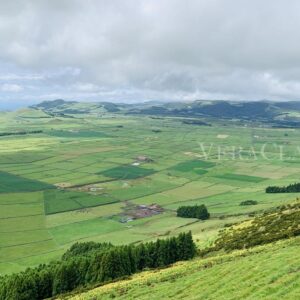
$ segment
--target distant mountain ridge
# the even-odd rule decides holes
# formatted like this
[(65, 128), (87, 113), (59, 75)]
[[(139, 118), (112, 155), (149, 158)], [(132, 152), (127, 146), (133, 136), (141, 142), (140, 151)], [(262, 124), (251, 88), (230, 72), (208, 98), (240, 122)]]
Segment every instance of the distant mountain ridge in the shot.
[(62, 99), (58, 99), (54, 100), (44, 101), (38, 104), (31, 106), (34, 107), (38, 108), (47, 109), (56, 108), (65, 105), (69, 105), (77, 103), (77, 101), (66, 101)]
[(72, 114), (80, 114), (113, 113), (143, 115), (164, 116), (195, 117), (208, 117), (226, 119), (233, 119), (252, 120), (266, 122), (273, 121), (284, 126), (295, 126), (295, 122), (300, 122), (300, 101), (294, 102), (290, 101), (286, 102), (258, 101), (232, 101), (218, 100), (214, 101), (206, 100), (198, 100), (191, 102), (170, 102), (166, 103), (152, 102), (133, 104), (102, 102), (87, 102), (67, 101), (60, 99), (52, 101), (44, 101), (39, 104), (31, 106), (31, 108), (42, 110), (47, 113)]

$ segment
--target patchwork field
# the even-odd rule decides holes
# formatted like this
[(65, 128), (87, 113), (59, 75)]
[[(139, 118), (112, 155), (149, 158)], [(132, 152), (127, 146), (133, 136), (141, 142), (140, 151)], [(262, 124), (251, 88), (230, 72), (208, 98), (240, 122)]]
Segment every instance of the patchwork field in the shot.
[[(299, 181), (300, 170), (299, 166), (300, 154), (297, 147), (300, 136), (300, 130), (240, 126), (229, 122), (213, 120), (211, 127), (183, 124), (179, 118), (155, 118), (113, 114), (93, 115), (74, 115), (70, 117), (45, 117), (41, 112), (28, 109), (13, 113), (0, 114), (0, 132), (17, 132), (25, 128), (28, 132), (38, 130), (42, 132), (22, 136), (14, 135), (0, 137), (0, 274), (6, 274), (57, 258), (75, 241), (110, 241), (115, 244), (134, 243), (177, 234), (181, 231), (192, 230), (199, 246), (208, 245), (224, 225), (246, 219), (251, 214), (296, 200), (299, 194), (265, 194), (265, 188), (270, 185), (284, 185)], [(211, 219), (205, 222), (194, 219), (176, 218), (176, 210), (180, 205), (206, 204), (211, 214)], [(158, 204), (163, 209), (158, 214), (134, 219), (127, 217), (128, 207), (151, 205)], [(240, 206), (241, 202), (247, 200), (256, 200), (258, 205)]]

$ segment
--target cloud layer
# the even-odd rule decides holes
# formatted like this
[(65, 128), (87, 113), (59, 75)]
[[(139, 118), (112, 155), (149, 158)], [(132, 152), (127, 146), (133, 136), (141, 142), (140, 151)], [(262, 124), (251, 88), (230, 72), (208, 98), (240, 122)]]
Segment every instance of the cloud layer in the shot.
[(295, 0), (250, 0), (159, 0), (50, 0), (22, 0), (8, 1), (0, 0), (0, 102), (7, 103), (17, 100), (30, 103), (46, 99), (61, 98), (82, 100), (117, 101), (218, 99), (300, 99), (300, 41), (299, 36), (300, 20), (299, 16), (300, 2)]

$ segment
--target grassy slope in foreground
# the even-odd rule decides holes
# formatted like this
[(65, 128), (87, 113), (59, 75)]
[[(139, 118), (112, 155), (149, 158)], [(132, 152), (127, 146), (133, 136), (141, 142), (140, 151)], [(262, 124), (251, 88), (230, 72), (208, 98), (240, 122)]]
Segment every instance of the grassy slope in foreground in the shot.
[(134, 276), (130, 279), (106, 285), (76, 296), (68, 298), (77, 300), (118, 299), (207, 299), (275, 299), (300, 299), (300, 268), (299, 264), (300, 258), (300, 238), (294, 238), (289, 240), (282, 241), (272, 244), (256, 247), (249, 250), (236, 251), (232, 253), (204, 259), (196, 259), (192, 261), (179, 263), (169, 268), (157, 271), (143, 272)]

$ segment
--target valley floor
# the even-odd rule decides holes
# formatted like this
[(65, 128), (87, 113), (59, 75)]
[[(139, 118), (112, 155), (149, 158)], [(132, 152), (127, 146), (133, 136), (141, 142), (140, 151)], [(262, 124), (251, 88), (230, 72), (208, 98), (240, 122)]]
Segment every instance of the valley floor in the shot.
[[(109, 241), (115, 245), (144, 242), (172, 236), (191, 230), (198, 247), (203, 249), (214, 240), (219, 230), (230, 224), (249, 219), (252, 215), (285, 204), (294, 202), (299, 193), (269, 194), (264, 191), (269, 186), (284, 186), (300, 181), (300, 155), (299, 151), (300, 129), (265, 128), (254, 124), (250, 126), (225, 120), (209, 120), (210, 126), (185, 124), (181, 118), (155, 118), (148, 116), (133, 116), (118, 114), (106, 114), (100, 117), (94, 114), (75, 114), (70, 117), (48, 115), (41, 110), (26, 109), (21, 111), (0, 114), (0, 172), (0, 275), (9, 274), (55, 260), (60, 259), (61, 255), (76, 242), (102, 242)], [(179, 206), (206, 204), (212, 217), (204, 222), (196, 219), (178, 218), (175, 213)], [(159, 213), (141, 215), (141, 211), (153, 204), (159, 206)], [(285, 154), (280, 159), (278, 151), (274, 144), (283, 148)], [(246, 200), (256, 200), (256, 205), (240, 205)], [(18, 134), (25, 128), (28, 134)], [(225, 155), (219, 155), (221, 149)]]
[(143, 272), (134, 276), (130, 279), (105, 285), (75, 296), (69, 296), (68, 299), (79, 300), (116, 299), (209, 299), (233, 299), (273, 299), (300, 299), (300, 237), (289, 240), (281, 241), (274, 244), (256, 247), (249, 250), (236, 251), (230, 254), (219, 255), (215, 257), (202, 259), (198, 258), (188, 262), (179, 263), (167, 269)]

